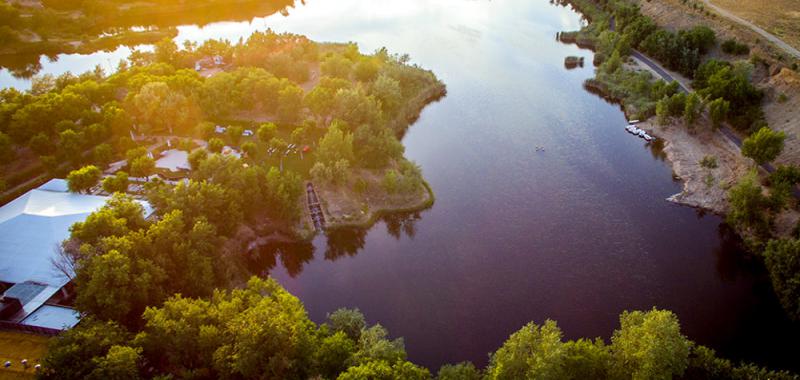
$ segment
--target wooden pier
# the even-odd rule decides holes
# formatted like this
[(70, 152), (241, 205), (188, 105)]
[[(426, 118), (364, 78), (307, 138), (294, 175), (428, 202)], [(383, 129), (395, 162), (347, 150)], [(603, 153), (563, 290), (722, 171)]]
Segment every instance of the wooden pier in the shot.
[(306, 182), (307, 201), (310, 215), (316, 230), (321, 231), (325, 229), (325, 219), (319, 199), (311, 182)]

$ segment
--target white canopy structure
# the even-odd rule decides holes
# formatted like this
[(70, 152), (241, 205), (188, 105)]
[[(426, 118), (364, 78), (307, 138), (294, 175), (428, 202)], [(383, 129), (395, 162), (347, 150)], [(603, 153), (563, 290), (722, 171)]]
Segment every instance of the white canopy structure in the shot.
[[(105, 205), (108, 197), (69, 193), (67, 189), (66, 180), (54, 179), (39, 187), (30, 191), (4, 206), (0, 207), (0, 281), (8, 283), (18, 283), (29, 281), (62, 287), (68, 280), (51, 265), (51, 258), (55, 257), (57, 248), (70, 234), (69, 229), (72, 224), (84, 220), (91, 213)], [(143, 201), (147, 214), (151, 212), (150, 206)]]
[[(22, 303), (23, 311), (17, 318), (30, 318), (30, 324), (48, 326), (60, 323), (59, 320), (70, 320), (65, 324), (70, 326), (77, 322), (74, 311), (57, 309), (50, 307), (44, 310), (46, 300), (69, 282), (70, 278), (54, 267), (53, 260), (58, 256), (58, 247), (70, 234), (69, 228), (76, 222), (84, 221), (88, 215), (104, 206), (109, 197), (68, 193), (66, 180), (54, 179), (39, 187), (32, 190), (0, 208), (0, 282), (14, 284), (3, 295), (19, 299)], [(142, 201), (146, 215), (152, 214), (152, 208), (147, 203)], [(33, 321), (48, 321), (39, 323)]]

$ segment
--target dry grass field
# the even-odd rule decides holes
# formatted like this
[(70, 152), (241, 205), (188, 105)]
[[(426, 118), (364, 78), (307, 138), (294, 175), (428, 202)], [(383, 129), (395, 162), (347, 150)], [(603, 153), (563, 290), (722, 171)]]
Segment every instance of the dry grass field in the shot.
[(728, 10), (742, 18), (754, 23), (763, 29), (777, 36), (794, 47), (800, 49), (800, 1), (796, 0), (711, 0), (713, 4)]
[[(45, 353), (47, 346), (48, 338), (43, 336), (18, 332), (4, 331), (0, 331), (0, 380), (11, 379), (33, 379), (35, 376), (33, 367)], [(21, 359), (27, 359), (29, 364), (29, 369), (24, 369), (21, 363)], [(2, 367), (2, 363), (9, 361), (13, 364), (10, 368), (6, 368)]]

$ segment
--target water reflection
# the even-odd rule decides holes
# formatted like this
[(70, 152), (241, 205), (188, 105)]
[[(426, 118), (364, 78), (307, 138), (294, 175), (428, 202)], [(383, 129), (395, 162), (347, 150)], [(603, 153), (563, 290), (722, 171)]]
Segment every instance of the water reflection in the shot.
[(745, 250), (741, 239), (731, 227), (726, 223), (721, 223), (718, 229), (719, 246), (715, 248), (713, 253), (716, 258), (716, 268), (720, 279), (728, 282), (732, 282), (742, 277), (747, 277), (760, 274), (762, 277), (765, 272), (762, 262), (754, 257)]
[(270, 271), (274, 269), (279, 260), (282, 265), (291, 277), (296, 277), (301, 273), (305, 264), (311, 261), (314, 257), (315, 248), (313, 244), (309, 242), (296, 242), (292, 243), (280, 242), (273, 242), (258, 247), (250, 252), (248, 256), (248, 265), (252, 273), (263, 276), (269, 275)]
[[(1, 87), (16, 87), (22, 89), (30, 87), (28, 80), (39, 73), (59, 75), (68, 70), (59, 70), (56, 64), (60, 59), (79, 60), (84, 64), (75, 67), (67, 65), (75, 75), (91, 69), (96, 65), (101, 65), (108, 72), (112, 72), (119, 60), (126, 58), (134, 48), (149, 50), (151, 45), (142, 43), (143, 38), (152, 43), (156, 42), (152, 37), (131, 33), (128, 40), (122, 38), (99, 41), (94, 51), (75, 53), (64, 53), (68, 51), (74, 51), (72, 45), (49, 44), (40, 50), (29, 51), (22, 54), (4, 54), (0, 55), (0, 82)], [(190, 10), (177, 8), (169, 12), (134, 14), (124, 17), (117, 16), (113, 19), (115, 24), (111, 26), (98, 24), (95, 29), (88, 28), (83, 32), (87, 35), (97, 35), (110, 36), (123, 31), (142, 31), (151, 32), (161, 30), (174, 37), (178, 32), (174, 27), (179, 26), (184, 29), (190, 27), (199, 28), (222, 21), (233, 23), (252, 20), (280, 13), (284, 16), (289, 16), (287, 9), (295, 6), (295, 0), (269, 0), (240, 3), (234, 7), (228, 4), (208, 6)], [(113, 63), (105, 60), (109, 54), (116, 59)], [(305, 5), (305, 0), (300, 0), (299, 5)], [(156, 37), (164, 34), (150, 33)], [(42, 64), (44, 57), (48, 61)], [(236, 38), (231, 41), (236, 43)]]
[[(421, 212), (404, 212), (381, 216), (375, 226), (368, 228), (338, 228), (329, 230), (324, 233), (325, 246), (324, 259), (331, 262), (347, 257), (354, 257), (364, 249), (369, 231), (379, 225), (384, 223), (388, 234), (398, 241), (405, 236), (412, 240), (417, 232), (416, 225), (422, 218)], [(316, 248), (312, 242), (297, 242), (293, 243), (279, 242), (272, 242), (253, 249), (248, 255), (247, 264), (253, 274), (264, 276), (269, 275), (279, 262), (290, 277), (295, 278), (302, 273), (305, 265), (314, 259)]]
[(419, 212), (410, 212), (408, 213), (399, 213), (385, 216), (382, 220), (386, 223), (387, 232), (397, 240), (400, 240), (404, 233), (408, 238), (413, 239), (417, 232), (416, 228), (417, 222), (421, 220), (421, 216)]

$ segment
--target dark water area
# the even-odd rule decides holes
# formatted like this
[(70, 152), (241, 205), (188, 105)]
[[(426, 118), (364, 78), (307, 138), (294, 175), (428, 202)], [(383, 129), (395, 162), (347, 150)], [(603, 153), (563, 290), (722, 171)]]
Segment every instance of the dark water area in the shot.
[[(556, 42), (556, 32), (579, 29), (583, 22), (575, 11), (543, 1), (505, 0), (495, 1), (463, 0), (423, 1), (355, 0), (333, 1), (311, 0), (292, 9), (287, 16), (275, 15), (250, 21), (179, 27), (178, 43), (224, 37), (233, 41), (265, 28), (302, 34), (318, 41), (355, 41), (365, 53), (386, 46), (392, 52), (410, 54), (414, 63), (431, 70), (447, 85), (448, 96), (427, 107), (403, 139), (407, 157), (418, 163), (436, 195), (436, 203), (428, 210), (385, 218), (368, 230), (339, 230), (303, 244), (265, 246), (253, 253), (253, 272), (272, 276), (303, 301), (313, 321), (323, 322), (326, 314), (342, 307), (360, 308), (370, 322), (385, 325), (393, 337), (404, 337), (410, 360), (435, 369), (444, 363), (470, 360), (481, 366), (512, 332), (531, 321), (556, 320), (567, 338), (610, 337), (623, 310), (662, 308), (676, 312), (689, 339), (712, 347), (725, 356), (780, 368), (800, 369), (796, 351), (788, 350), (800, 336), (800, 326), (790, 324), (778, 305), (760, 261), (745, 254), (720, 218), (665, 201), (681, 189), (657, 147), (625, 133), (626, 119), (618, 107), (585, 90), (582, 82), (594, 74), (591, 65), (565, 70), (564, 57), (577, 56), (592, 62), (592, 52)], [(96, 63), (126, 57), (124, 50), (113, 56), (70, 56), (42, 69), (55, 74), (79, 65), (88, 71)], [(11, 83), (7, 72), (0, 74), (1, 84)]]

